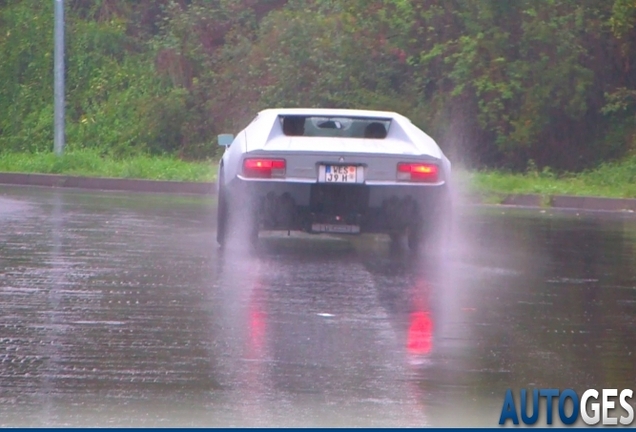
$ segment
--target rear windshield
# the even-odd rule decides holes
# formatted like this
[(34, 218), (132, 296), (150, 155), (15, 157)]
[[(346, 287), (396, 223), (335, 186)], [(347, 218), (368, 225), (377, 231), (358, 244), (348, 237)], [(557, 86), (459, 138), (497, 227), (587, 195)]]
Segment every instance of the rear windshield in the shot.
[(362, 138), (384, 139), (387, 135), (391, 120), (382, 118), (336, 116), (332, 117), (318, 116), (287, 115), (278, 117), (284, 133), (288, 136), (327, 137)]

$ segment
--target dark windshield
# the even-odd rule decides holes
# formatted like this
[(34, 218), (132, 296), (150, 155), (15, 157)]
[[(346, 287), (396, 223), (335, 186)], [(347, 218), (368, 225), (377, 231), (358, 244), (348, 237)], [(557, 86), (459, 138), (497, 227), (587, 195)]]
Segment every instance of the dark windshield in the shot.
[(279, 117), (283, 131), (288, 136), (327, 137), (362, 138), (382, 139), (386, 137), (391, 121), (390, 119), (366, 117), (358, 117), (336, 116), (331, 117), (323, 116), (310, 116), (288, 115)]

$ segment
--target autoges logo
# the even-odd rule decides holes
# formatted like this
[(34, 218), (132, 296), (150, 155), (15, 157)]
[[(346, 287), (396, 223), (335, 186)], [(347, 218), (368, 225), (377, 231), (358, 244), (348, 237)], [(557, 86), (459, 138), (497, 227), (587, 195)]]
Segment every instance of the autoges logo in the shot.
[[(578, 420), (579, 416), (586, 425), (596, 425), (600, 423), (604, 425), (631, 425), (634, 419), (634, 410), (629, 401), (633, 396), (633, 391), (629, 389), (620, 390), (616, 389), (587, 389), (580, 397), (573, 389), (566, 389), (562, 391), (558, 389), (535, 389), (530, 392), (525, 389), (520, 389), (520, 403), (517, 405), (512, 389), (507, 389), (500, 416), (499, 425), (505, 425), (508, 421), (517, 426), (520, 421), (527, 425), (534, 425), (538, 421), (541, 409), (545, 407), (545, 418), (548, 425), (553, 424), (555, 402), (557, 406), (558, 416), (563, 425), (572, 425)], [(545, 400), (545, 404), (539, 402)]]

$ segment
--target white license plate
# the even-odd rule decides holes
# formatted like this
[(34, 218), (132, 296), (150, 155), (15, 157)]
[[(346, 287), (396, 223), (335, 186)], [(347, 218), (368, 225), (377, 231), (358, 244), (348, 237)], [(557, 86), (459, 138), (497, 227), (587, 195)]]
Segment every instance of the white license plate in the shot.
[(360, 233), (360, 227), (357, 225), (350, 225), (328, 224), (312, 224), (312, 232), (331, 233), (354, 234)]
[(350, 165), (321, 165), (319, 172), (319, 182), (332, 183), (363, 183), (363, 171), (361, 167)]

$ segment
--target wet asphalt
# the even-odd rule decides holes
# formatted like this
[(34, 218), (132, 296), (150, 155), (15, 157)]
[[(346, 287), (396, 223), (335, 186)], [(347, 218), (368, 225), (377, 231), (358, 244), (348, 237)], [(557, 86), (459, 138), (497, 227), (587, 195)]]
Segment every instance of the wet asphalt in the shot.
[(574, 388), (579, 394), (587, 388), (635, 388), (636, 378), (636, 218), (633, 214), (458, 206), (451, 239), (442, 248), (430, 247), (417, 256), (391, 247), (384, 236), (340, 237), (265, 234), (255, 252), (239, 244), (222, 251), (215, 244), (215, 202), (209, 198), (96, 192), (0, 186), (0, 426), (497, 426), (506, 388)]

